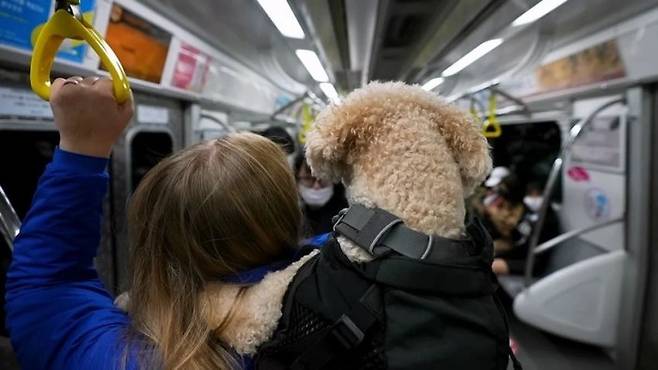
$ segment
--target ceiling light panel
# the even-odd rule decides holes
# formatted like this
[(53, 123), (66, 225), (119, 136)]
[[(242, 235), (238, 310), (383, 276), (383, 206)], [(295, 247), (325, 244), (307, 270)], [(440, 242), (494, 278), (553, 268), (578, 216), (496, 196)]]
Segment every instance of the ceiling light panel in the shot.
[(470, 65), (478, 60), (485, 55), (490, 52), (503, 43), (504, 39), (500, 38), (498, 39), (494, 39), (484, 42), (442, 72), (442, 76), (446, 77), (454, 75), (458, 73)]
[(297, 49), (296, 54), (313, 79), (319, 82), (328, 82), (329, 80), (328, 76), (317, 54), (313, 50)]
[(321, 83), (319, 84), (320, 88), (327, 97), (334, 103), (339, 103), (340, 99), (338, 94), (333, 84), (326, 82), (325, 83)]
[(430, 91), (434, 89), (443, 83), (446, 80), (442, 77), (438, 77), (430, 80), (425, 83), (422, 87), (425, 90)]
[(299, 22), (293, 12), (287, 0), (258, 0), (259, 4), (263, 9), (279, 31), (286, 37), (297, 39), (304, 39), (305, 35), (303, 30)]
[(512, 26), (519, 26), (529, 24), (538, 20), (544, 16), (557, 8), (566, 2), (568, 0), (543, 0), (517, 18), (512, 24)]

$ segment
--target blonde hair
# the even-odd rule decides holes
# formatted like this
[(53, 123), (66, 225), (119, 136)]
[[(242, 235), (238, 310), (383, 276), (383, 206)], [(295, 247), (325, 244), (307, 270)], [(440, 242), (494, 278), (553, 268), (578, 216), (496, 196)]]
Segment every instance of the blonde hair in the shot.
[(129, 210), (129, 225), (132, 244), (131, 267), (131, 297), (128, 309), (134, 325), (130, 345), (139, 344), (143, 368), (186, 369), (225, 369), (238, 367), (229, 349), (217, 339), (224, 325), (210, 328), (205, 319), (211, 307), (199, 297), (207, 283), (248, 268), (268, 263), (297, 243), (301, 218), (294, 179), (282, 150), (270, 140), (254, 134), (234, 134), (224, 138), (202, 143), (180, 152), (162, 161), (147, 174), (134, 195)]

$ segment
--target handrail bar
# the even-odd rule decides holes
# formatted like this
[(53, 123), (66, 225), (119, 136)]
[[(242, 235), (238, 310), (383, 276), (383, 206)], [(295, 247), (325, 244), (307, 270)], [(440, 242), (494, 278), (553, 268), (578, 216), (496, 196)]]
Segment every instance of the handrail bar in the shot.
[(492, 87), (492, 92), (496, 93), (502, 96), (508, 100), (511, 101), (517, 105), (521, 107), (523, 113), (527, 115), (531, 114), (530, 110), (527, 104), (520, 99), (513, 96), (505, 91), (495, 86)]
[(539, 245), (534, 249), (533, 253), (537, 255), (541, 254), (566, 241), (587, 233), (593, 231), (607, 227), (617, 223), (624, 222), (624, 217), (620, 217), (614, 219), (570, 231), (562, 234), (547, 241)]
[(305, 92), (305, 93), (294, 99), (288, 102), (282, 106), (270, 115), (270, 120), (276, 120), (277, 116), (296, 104), (302, 101), (306, 98), (310, 96), (308, 92)]
[(526, 287), (531, 285), (533, 281), (533, 274), (535, 258), (535, 251), (538, 245), (550, 204), (550, 200), (554, 191), (565, 160), (570, 153), (574, 144), (584, 131), (602, 111), (612, 106), (625, 103), (625, 98), (621, 98), (612, 100), (602, 105), (594, 111), (584, 120), (579, 122), (571, 128), (568, 140), (563, 146), (559, 156), (555, 160), (543, 193), (543, 201), (538, 214), (539, 216), (532, 233), (529, 247), (529, 251), (526, 262), (524, 277), (524, 283)]
[(225, 122), (219, 119), (212, 115), (208, 114), (201, 114), (200, 118), (203, 119), (207, 119), (216, 123), (220, 126), (221, 126), (229, 132), (232, 133), (236, 132), (236, 129)]

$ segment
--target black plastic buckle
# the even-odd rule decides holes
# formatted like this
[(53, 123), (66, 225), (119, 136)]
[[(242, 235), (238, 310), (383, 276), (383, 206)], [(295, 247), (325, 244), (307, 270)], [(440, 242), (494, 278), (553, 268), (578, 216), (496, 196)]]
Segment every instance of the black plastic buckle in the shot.
[(358, 346), (364, 340), (365, 336), (364, 332), (360, 329), (358, 327), (348, 316), (344, 314), (335, 324), (334, 328), (332, 330), (332, 334), (337, 341), (346, 349), (349, 350), (354, 348)]

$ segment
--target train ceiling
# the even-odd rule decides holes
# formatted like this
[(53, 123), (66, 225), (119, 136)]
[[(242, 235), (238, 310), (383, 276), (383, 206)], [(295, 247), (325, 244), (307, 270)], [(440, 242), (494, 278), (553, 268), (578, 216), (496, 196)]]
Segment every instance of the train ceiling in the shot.
[[(268, 78), (275, 84), (293, 93), (300, 94), (308, 88), (319, 93), (318, 84), (308, 73), (295, 54), (296, 49), (315, 50), (337, 90), (350, 90), (369, 80), (403, 80), (422, 83), (435, 76), (484, 41), (503, 31), (519, 16), (540, 0), (288, 0), (304, 31), (304, 39), (285, 37), (277, 29), (259, 4), (259, 0), (140, 0)], [(570, 0), (528, 30), (550, 41), (553, 46), (598, 28), (604, 27), (657, 5), (658, 0), (627, 0), (621, 1), (599, 0)], [(508, 66), (519, 61), (514, 59), (526, 52), (527, 44), (519, 40), (518, 46), (507, 44), (501, 65)], [(510, 44), (527, 36), (526, 31), (505, 41)]]

